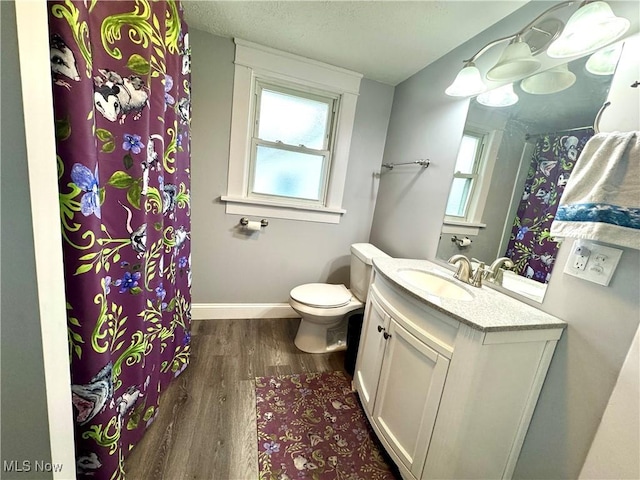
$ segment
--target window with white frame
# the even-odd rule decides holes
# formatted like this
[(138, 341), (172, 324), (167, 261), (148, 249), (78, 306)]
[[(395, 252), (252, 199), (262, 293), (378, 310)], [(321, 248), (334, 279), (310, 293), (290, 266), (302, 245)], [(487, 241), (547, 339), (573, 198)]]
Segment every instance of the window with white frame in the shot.
[(227, 195), (221, 197), (226, 204), (227, 213), (264, 216), (331, 223), (338, 223), (345, 212), (342, 202), (355, 110), (361, 75), (336, 67), (236, 39), (235, 77)]
[(462, 138), (456, 161), (454, 177), (447, 204), (446, 213), (447, 216), (461, 220), (467, 220), (470, 204), (477, 181), (484, 143), (485, 135), (469, 131), (465, 131)]
[(478, 234), (478, 229), (485, 226), (482, 222), (482, 216), (489, 190), (491, 178), (502, 135), (500, 130), (486, 131), (479, 128), (466, 128), (463, 134), (456, 161), (454, 176), (446, 207), (444, 233), (455, 233)]
[(329, 169), (331, 164), (331, 144), (335, 110), (338, 100), (336, 96), (320, 95), (271, 83), (257, 81), (254, 128), (251, 147), (250, 172), (248, 187), (248, 196), (252, 198), (264, 198), (321, 205), (325, 203)]

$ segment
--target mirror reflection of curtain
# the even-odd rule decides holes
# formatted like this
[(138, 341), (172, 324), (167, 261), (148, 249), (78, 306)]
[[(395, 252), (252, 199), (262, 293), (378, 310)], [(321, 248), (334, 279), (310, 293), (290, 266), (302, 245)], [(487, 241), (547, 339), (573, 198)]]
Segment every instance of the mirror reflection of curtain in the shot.
[(558, 208), (558, 204), (575, 163), (586, 143), (595, 134), (592, 128), (582, 129), (541, 135), (537, 140), (527, 176), (522, 197), (515, 217), (506, 254), (515, 264), (513, 271), (522, 276), (544, 283), (548, 283), (558, 250), (558, 244), (549, 236), (549, 230)]

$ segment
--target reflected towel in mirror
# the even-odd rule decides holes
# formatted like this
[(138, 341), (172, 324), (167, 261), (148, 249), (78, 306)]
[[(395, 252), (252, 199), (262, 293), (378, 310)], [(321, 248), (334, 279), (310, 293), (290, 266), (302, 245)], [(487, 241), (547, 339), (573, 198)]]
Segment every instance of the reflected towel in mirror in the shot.
[(554, 237), (569, 237), (594, 240), (636, 249), (640, 249), (640, 132), (625, 132), (599, 133), (590, 139), (579, 157), (561, 199), (555, 219), (549, 233)]

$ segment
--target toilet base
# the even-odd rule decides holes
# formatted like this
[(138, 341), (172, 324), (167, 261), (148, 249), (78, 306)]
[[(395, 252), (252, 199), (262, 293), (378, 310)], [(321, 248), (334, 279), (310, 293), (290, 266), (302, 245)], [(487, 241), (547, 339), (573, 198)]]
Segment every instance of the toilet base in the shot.
[(346, 350), (346, 344), (347, 322), (346, 317), (341, 319), (328, 325), (315, 323), (302, 319), (301, 320), (294, 342), (297, 348), (307, 353), (325, 353)]

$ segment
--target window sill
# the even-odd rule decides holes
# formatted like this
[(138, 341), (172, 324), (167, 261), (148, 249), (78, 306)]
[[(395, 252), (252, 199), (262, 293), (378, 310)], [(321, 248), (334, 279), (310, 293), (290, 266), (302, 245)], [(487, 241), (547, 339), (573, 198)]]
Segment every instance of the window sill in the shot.
[(486, 224), (482, 223), (474, 222), (462, 222), (456, 221), (446, 220), (443, 222), (442, 233), (445, 234), (478, 235), (481, 229), (486, 227)]
[(324, 207), (309, 205), (296, 205), (262, 200), (250, 199), (245, 197), (225, 196), (221, 196), (220, 200), (226, 203), (226, 214), (248, 215), (314, 222), (325, 223), (338, 224), (346, 210), (340, 208)]

